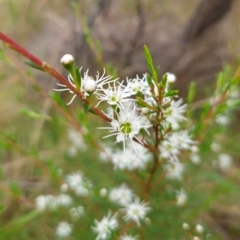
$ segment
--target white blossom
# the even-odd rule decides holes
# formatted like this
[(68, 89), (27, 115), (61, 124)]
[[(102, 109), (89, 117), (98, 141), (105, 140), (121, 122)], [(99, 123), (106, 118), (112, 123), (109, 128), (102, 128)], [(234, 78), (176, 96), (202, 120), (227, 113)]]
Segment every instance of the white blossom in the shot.
[(204, 227), (202, 225), (198, 224), (196, 226), (196, 231), (199, 233), (203, 233), (204, 229)]
[(85, 214), (85, 211), (83, 206), (78, 206), (80, 207), (75, 207), (70, 209), (69, 212), (71, 216), (74, 220), (78, 220), (77, 219)]
[(200, 156), (197, 154), (193, 153), (190, 155), (190, 159), (192, 162), (193, 163), (197, 165), (200, 164), (201, 160)]
[(147, 82), (147, 74), (145, 73), (141, 79), (137, 74), (136, 78), (130, 79), (127, 78), (127, 84), (124, 89), (124, 92), (128, 95), (130, 96), (138, 94), (136, 93), (146, 94), (150, 95), (150, 88)]
[(137, 197), (134, 202), (129, 203), (126, 207), (126, 208), (122, 209), (126, 212), (126, 216), (125, 214), (124, 219), (127, 221), (132, 221), (136, 222), (137, 225), (140, 226), (140, 220), (143, 220), (146, 216), (146, 215), (150, 210), (152, 208), (148, 207), (148, 203), (140, 202), (140, 201)]
[(108, 88), (101, 88), (101, 91), (98, 91), (96, 92), (97, 98), (99, 101), (97, 105), (96, 104), (96, 108), (101, 102), (106, 101), (109, 105), (113, 106), (117, 106), (119, 108), (124, 108), (123, 105), (123, 103), (129, 102), (131, 100), (127, 97), (129, 96), (123, 89), (123, 82), (119, 84), (118, 83), (117, 87), (115, 81), (113, 86), (112, 87), (109, 83), (108, 86)]
[(84, 178), (82, 173), (78, 172), (76, 172), (67, 175), (65, 180), (66, 182), (72, 190), (74, 190), (77, 195), (82, 196), (87, 196), (89, 193), (90, 188), (91, 190), (92, 185), (90, 181)]
[(159, 147), (160, 153), (162, 158), (164, 158), (172, 162), (174, 162), (178, 161), (178, 156), (180, 152), (179, 147), (178, 149), (177, 143), (176, 141), (172, 141), (172, 142), (168, 139), (166, 139), (162, 141), (160, 146)]
[(159, 148), (161, 155), (161, 157), (166, 159), (172, 162), (174, 161), (178, 161), (178, 156), (180, 152), (180, 150), (192, 150), (192, 147), (196, 142), (191, 139), (187, 132), (188, 131), (180, 131), (176, 132), (173, 132), (169, 134), (167, 134), (165, 138), (160, 144)]
[(103, 197), (107, 196), (108, 191), (107, 190), (106, 188), (102, 188), (100, 191), (100, 196)]
[(182, 175), (184, 170), (184, 165), (179, 162), (175, 161), (177, 162), (172, 162), (166, 165), (165, 168), (166, 173), (166, 177), (171, 180), (180, 180), (182, 179)]
[(221, 114), (222, 115), (218, 115), (215, 120), (217, 124), (222, 125), (224, 126), (229, 124), (231, 120), (229, 116)]
[(101, 221), (97, 221), (96, 218), (94, 222), (96, 226), (92, 227), (93, 231), (97, 233), (98, 235), (96, 239), (97, 240), (102, 240), (106, 239), (111, 236), (112, 231), (116, 229), (118, 227), (118, 223), (116, 218), (116, 214), (112, 216), (111, 212), (109, 211), (108, 215), (104, 217)]
[(36, 197), (35, 202), (36, 207), (39, 211), (43, 211), (48, 209), (52, 204), (51, 203), (53, 199), (53, 196), (51, 195), (38, 195), (40, 196)]
[[(84, 98), (88, 97), (90, 94), (91, 93), (96, 91), (104, 85), (105, 83), (115, 81), (118, 79), (112, 80), (112, 76), (105, 76), (105, 68), (103, 73), (100, 77), (100, 75), (98, 71), (97, 74), (95, 78), (89, 76), (88, 71), (90, 70), (88, 70), (82, 74), (81, 72), (82, 68), (82, 67), (79, 69), (79, 73), (81, 77), (80, 88), (81, 89), (77, 89), (77, 87), (71, 74), (68, 75), (68, 80), (71, 85), (82, 93)], [(63, 87), (60, 89), (53, 89), (56, 91), (69, 91), (73, 96), (69, 103), (67, 105), (71, 104), (77, 95), (66, 86), (67, 85), (57, 83), (58, 86)]]
[(143, 146), (139, 144), (133, 145), (127, 144), (127, 147), (123, 150), (119, 150), (112, 154), (112, 160), (115, 169), (126, 170), (132, 171), (134, 170), (141, 169), (145, 169), (150, 160), (150, 154)]
[(113, 202), (121, 205), (124, 206), (128, 205), (132, 200), (134, 196), (134, 195), (131, 189), (126, 186), (128, 185), (125, 184), (123, 184), (116, 188), (114, 188), (112, 189), (109, 194), (109, 200)]
[(167, 82), (170, 83), (174, 83), (176, 80), (176, 75), (172, 73), (167, 72), (166, 75), (167, 73)]
[(224, 171), (229, 169), (232, 166), (233, 160), (231, 156), (227, 154), (223, 153), (221, 153), (220, 155), (219, 153), (218, 160), (217, 164), (220, 169)]
[[(180, 99), (177, 101), (173, 101), (175, 100), (170, 101), (170, 104), (167, 104), (167, 106), (163, 108), (163, 112), (165, 119), (166, 123), (170, 124), (174, 130), (179, 128), (179, 124), (182, 120), (186, 120), (187, 119), (183, 116), (183, 112), (184, 114), (186, 109), (186, 104), (182, 105), (183, 101), (184, 100)], [(169, 99), (169, 98), (167, 98), (166, 100), (168, 103)]]
[(38, 196), (35, 200), (36, 208), (41, 211), (48, 210), (53, 210), (59, 207), (60, 206), (64, 206), (62, 207), (68, 206), (72, 204), (72, 200), (70, 196), (66, 194), (61, 194), (57, 196), (47, 195), (42, 195)]
[(222, 148), (220, 144), (216, 142), (213, 142), (210, 147), (211, 147), (211, 150), (215, 152), (220, 152)]
[(60, 62), (64, 65), (70, 64), (70, 63), (74, 62), (74, 57), (70, 54), (66, 54), (61, 58)]
[(146, 125), (141, 123), (141, 119), (142, 115), (136, 115), (136, 108), (135, 104), (132, 111), (130, 111), (130, 105), (131, 107), (130, 103), (126, 109), (121, 109), (120, 113), (116, 112), (117, 116), (117, 119), (112, 119), (111, 123), (111, 127), (103, 127), (98, 129), (106, 129), (110, 131), (111, 132), (115, 132), (108, 135), (104, 137), (104, 138), (112, 136), (116, 136), (116, 142), (123, 142), (124, 150), (125, 148), (125, 140), (130, 139), (134, 145), (132, 138), (133, 139), (134, 138), (138, 139), (139, 142), (142, 142), (137, 137), (138, 132), (139, 133), (140, 129), (143, 129), (148, 132), (147, 129), (152, 125)]
[(137, 236), (134, 236), (134, 237), (130, 235), (124, 234), (125, 235), (121, 236), (120, 240), (137, 240), (138, 239)]
[(201, 240), (200, 237), (196, 236), (195, 237), (194, 235), (193, 240)]
[(187, 223), (183, 223), (182, 226), (184, 230), (189, 230), (190, 228), (189, 224)]
[(181, 190), (177, 190), (176, 193), (176, 199), (177, 197), (176, 205), (178, 206), (182, 206), (186, 203), (187, 199), (187, 195), (185, 191), (182, 189)]
[(77, 156), (76, 155), (79, 150), (86, 150), (87, 147), (84, 141), (83, 135), (81, 133), (74, 129), (69, 129), (68, 132), (68, 138), (71, 143), (71, 147), (68, 150), (68, 154), (73, 157), (73, 156)]
[(55, 233), (58, 237), (62, 238), (66, 238), (67, 237), (71, 234), (72, 230), (72, 228), (71, 224), (70, 224), (66, 222), (60, 222), (56, 228), (56, 232)]
[(72, 204), (72, 200), (70, 196), (66, 194), (62, 194), (56, 197), (55, 198), (55, 199), (57, 206), (70, 206)]

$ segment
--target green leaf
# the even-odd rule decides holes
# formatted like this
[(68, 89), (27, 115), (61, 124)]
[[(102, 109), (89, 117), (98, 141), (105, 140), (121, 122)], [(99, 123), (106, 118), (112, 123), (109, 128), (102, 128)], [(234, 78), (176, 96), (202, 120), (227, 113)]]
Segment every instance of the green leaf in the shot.
[(49, 95), (51, 99), (52, 99), (60, 106), (65, 109), (66, 109), (66, 105), (62, 100), (61, 95), (59, 93), (51, 92)]
[(79, 90), (80, 89), (82, 78), (81, 80), (81, 75), (78, 67), (75, 68), (76, 84), (77, 82), (76, 86), (79, 86)]
[(152, 57), (148, 48), (145, 44), (144, 46), (144, 50), (145, 60), (146, 58), (148, 68), (151, 74), (153, 75), (155, 74), (155, 70), (154, 69)]
[(44, 71), (43, 68), (42, 68), (34, 63), (29, 61), (25, 61), (26, 64), (31, 67), (38, 70)]
[(31, 110), (24, 108), (22, 109), (20, 109), (19, 113), (20, 111), (20, 113), (25, 115), (29, 117), (34, 119), (38, 119), (51, 120), (51, 119), (52, 118), (47, 115), (39, 113), (37, 113)]
[(188, 97), (187, 96), (188, 103), (192, 103), (194, 99), (196, 92), (196, 86), (194, 82), (191, 82), (189, 86)]
[(84, 102), (82, 102), (83, 107), (86, 113), (88, 110), (88, 105)]
[(34, 211), (29, 212), (26, 214), (18, 218), (17, 218), (11, 222), (11, 226), (15, 226), (20, 227), (23, 225), (27, 224), (28, 223), (34, 219), (40, 216), (41, 214), (42, 213), (37, 210), (32, 210)]

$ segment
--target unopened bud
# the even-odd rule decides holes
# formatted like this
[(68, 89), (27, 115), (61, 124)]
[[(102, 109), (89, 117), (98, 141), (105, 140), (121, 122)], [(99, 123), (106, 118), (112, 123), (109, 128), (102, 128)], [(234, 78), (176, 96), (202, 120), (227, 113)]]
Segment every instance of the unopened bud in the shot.
[(103, 197), (105, 197), (107, 194), (107, 189), (106, 188), (102, 188), (100, 191), (100, 195)]
[(170, 83), (174, 83), (176, 80), (176, 75), (175, 75), (171, 73), (167, 73), (167, 82)]
[(94, 92), (96, 89), (96, 81), (89, 77), (84, 83), (83, 86), (84, 91), (89, 92)]
[(190, 228), (189, 224), (187, 223), (183, 223), (182, 227), (183, 227), (184, 230), (189, 230)]
[(74, 57), (70, 54), (66, 54), (61, 58), (61, 62), (63, 65), (67, 65), (70, 64), (74, 62)]
[(196, 226), (196, 230), (198, 233), (202, 233), (204, 230), (203, 226), (199, 224), (197, 225)]
[(147, 114), (150, 110), (149, 108), (143, 107), (142, 109), (141, 107), (141, 111), (143, 114)]

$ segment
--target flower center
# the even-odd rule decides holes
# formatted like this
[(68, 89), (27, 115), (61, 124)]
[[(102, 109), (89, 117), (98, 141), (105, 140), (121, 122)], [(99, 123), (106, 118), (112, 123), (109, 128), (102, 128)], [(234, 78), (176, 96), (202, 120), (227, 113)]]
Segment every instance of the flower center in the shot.
[(120, 124), (120, 129), (122, 133), (126, 134), (130, 134), (132, 131), (132, 127), (131, 123), (127, 122)]
[(117, 102), (117, 98), (114, 94), (112, 97), (111, 95), (111, 101), (113, 102)]

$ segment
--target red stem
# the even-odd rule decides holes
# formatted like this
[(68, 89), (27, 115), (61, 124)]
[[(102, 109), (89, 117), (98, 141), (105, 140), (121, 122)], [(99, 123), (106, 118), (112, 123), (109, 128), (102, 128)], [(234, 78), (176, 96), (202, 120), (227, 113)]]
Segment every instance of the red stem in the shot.
[[(56, 70), (47, 63), (39, 59), (33, 55), (10, 38), (1, 32), (0, 33), (0, 40), (2, 40), (6, 45), (8, 47), (16, 51), (21, 55), (25, 57), (34, 63), (38, 66), (44, 71), (52, 76), (63, 84), (65, 85), (81, 99), (86, 103), (89, 104), (89, 100), (85, 98), (84, 97), (80, 91), (79, 91), (69, 83), (67, 79), (66, 79)], [(111, 122), (112, 119), (106, 116), (102, 111), (95, 107), (91, 109), (99, 116), (103, 119), (108, 122)], [(150, 151), (156, 151), (156, 149), (149, 145), (145, 143), (144, 142), (144, 147), (145, 147), (152, 150)], [(133, 140), (139, 143), (139, 142), (135, 137)]]
[(5, 42), (7, 46), (13, 49), (33, 62), (40, 67), (42, 67), (42, 63), (44, 63), (39, 59), (34, 56), (26, 50), (19, 45), (14, 41), (7, 36), (1, 32), (0, 33), (0, 39), (4, 42)]
[[(0, 41), (1, 39), (4, 43), (5, 41), (6, 46), (16, 51), (34, 63), (41, 68), (42, 68), (42, 70), (46, 72), (55, 78), (63, 84), (65, 85), (72, 91), (79, 96), (82, 100), (88, 104), (89, 104), (89, 101), (83, 97), (82, 93), (75, 88), (59, 73), (52, 67), (48, 64), (46, 62), (42, 61), (33, 55), (10, 38), (1, 32), (0, 33)], [(93, 110), (96, 114), (106, 121), (111, 123), (111, 119), (106, 116), (104, 113), (97, 108), (94, 107)]]

